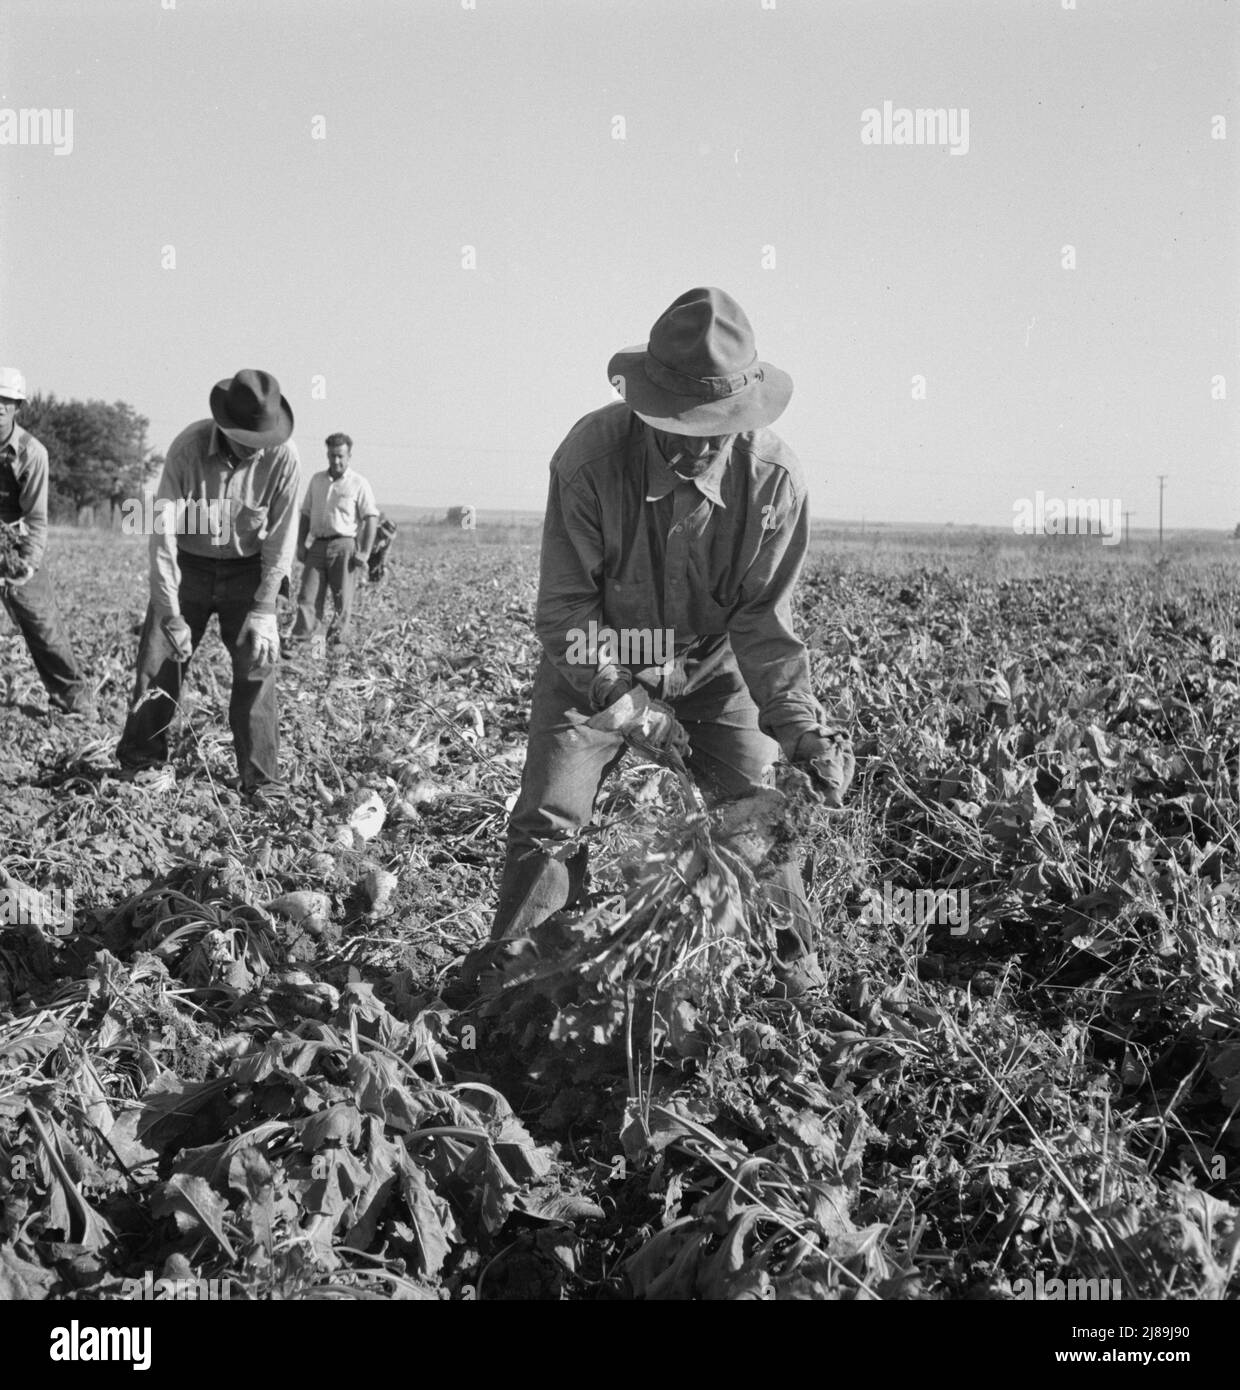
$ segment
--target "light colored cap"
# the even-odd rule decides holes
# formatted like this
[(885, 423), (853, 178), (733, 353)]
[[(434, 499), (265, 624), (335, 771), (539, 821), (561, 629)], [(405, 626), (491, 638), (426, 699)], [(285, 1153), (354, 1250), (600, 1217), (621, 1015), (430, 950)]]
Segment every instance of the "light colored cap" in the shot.
[(25, 377), (18, 369), (11, 367), (0, 367), (0, 397), (12, 400), (23, 401), (27, 399), (27, 387)]

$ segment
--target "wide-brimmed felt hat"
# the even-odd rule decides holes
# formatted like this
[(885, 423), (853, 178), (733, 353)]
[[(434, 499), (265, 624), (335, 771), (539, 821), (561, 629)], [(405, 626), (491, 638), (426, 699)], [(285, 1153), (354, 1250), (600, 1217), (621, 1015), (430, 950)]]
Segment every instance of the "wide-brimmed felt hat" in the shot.
[(752, 327), (738, 303), (722, 289), (702, 287), (689, 290), (674, 301), (652, 326), (648, 343), (616, 352), (608, 366), (610, 383), (639, 417), (661, 431), (697, 437), (743, 433), (769, 425), (785, 411), (794, 386), (786, 372), (758, 359)]
[(285, 442), (292, 434), (294, 423), (291, 408), (281, 394), (278, 380), (269, 373), (254, 369), (242, 369), (234, 377), (217, 382), (210, 395), (210, 407), (212, 416), (219, 428), (231, 439), (244, 446), (253, 447), (277, 445)]

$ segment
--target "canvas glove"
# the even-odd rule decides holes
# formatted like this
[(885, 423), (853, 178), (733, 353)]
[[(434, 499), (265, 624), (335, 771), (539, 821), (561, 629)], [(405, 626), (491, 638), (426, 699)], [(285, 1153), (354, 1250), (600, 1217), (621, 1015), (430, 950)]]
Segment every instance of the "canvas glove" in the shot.
[(189, 660), (193, 653), (192, 633), (188, 623), (180, 614), (166, 617), (161, 621), (161, 629), (171, 644), (178, 660), (184, 662)]
[(683, 759), (689, 748), (688, 736), (668, 705), (651, 700), (644, 686), (637, 685), (621, 694), (588, 721), (590, 726), (619, 733), (637, 747), (659, 756), (673, 754)]
[(0, 581), (10, 589), (23, 587), (33, 576), (35, 572), (32, 566), (27, 563), (25, 563), (22, 571), (19, 575)]
[(853, 779), (855, 768), (855, 758), (850, 738), (845, 730), (831, 727), (806, 731), (800, 737), (794, 751), (793, 763), (808, 776), (812, 790), (828, 808), (840, 808)]
[(272, 664), (279, 654), (279, 639), (276, 614), (251, 612), (247, 617), (238, 637), (238, 645), (244, 645), (248, 639), (252, 646), (254, 666), (264, 666)]
[(590, 688), (589, 696), (592, 708), (597, 711), (605, 709), (631, 690), (633, 686), (633, 678), (631, 672), (614, 666), (605, 666), (595, 678)]

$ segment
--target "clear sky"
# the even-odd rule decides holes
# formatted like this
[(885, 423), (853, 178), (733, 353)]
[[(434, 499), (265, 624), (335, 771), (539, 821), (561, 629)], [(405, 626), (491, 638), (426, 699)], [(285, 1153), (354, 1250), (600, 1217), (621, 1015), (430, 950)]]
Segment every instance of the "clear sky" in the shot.
[[(657, 313), (687, 287), (719, 284), (747, 308), (762, 356), (792, 373), (797, 391), (777, 429), (803, 460), (816, 516), (1008, 525), (1022, 496), (1119, 498), (1139, 529), (1157, 522), (1157, 473), (1168, 473), (1167, 525), (1230, 527), (1240, 520), (1238, 304), (1240, 244), (1240, 5), (1218, 0), (854, 0), (0, 0), (0, 109), (72, 109), (72, 151), (0, 143), (0, 359), (58, 395), (127, 400), (150, 418), (156, 448), (206, 411), (210, 385), (245, 365), (274, 371), (293, 407), (304, 462), (322, 468), (324, 435), (345, 429), (383, 504), (541, 508), (551, 451), (578, 417), (613, 398), (605, 370), (612, 351), (644, 340)], [(862, 143), (863, 112), (884, 104), (968, 111), (968, 153), (941, 146)]]

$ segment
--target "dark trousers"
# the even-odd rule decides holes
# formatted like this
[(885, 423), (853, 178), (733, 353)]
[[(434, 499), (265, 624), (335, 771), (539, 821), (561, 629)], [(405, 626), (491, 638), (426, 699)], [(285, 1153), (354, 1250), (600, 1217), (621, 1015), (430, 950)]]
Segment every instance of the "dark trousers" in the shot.
[(73, 707), (85, 694), (85, 683), (60, 622), (53, 586), (47, 568), (43, 564), (25, 584), (17, 588), (4, 587), (5, 607), (23, 636), (37, 671), (52, 702), (61, 707)]
[[(261, 577), (261, 561), (201, 559), (181, 553), (179, 603), (196, 651), (213, 614), (218, 615), (220, 636), (231, 657), (232, 673), (229, 719), (242, 789), (248, 790), (278, 779), (278, 704), (276, 664), (255, 667), (250, 642), (238, 645), (238, 636), (252, 605)], [(122, 766), (133, 768), (162, 764), (168, 758), (168, 730), (179, 706), (183, 678), (189, 663), (180, 663), (152, 607), (148, 606), (139, 646), (137, 671), (130, 711), (116, 754)]]
[[(558, 910), (578, 904), (586, 885), (587, 857), (583, 847), (563, 861), (538, 848), (539, 840), (566, 840), (590, 820), (601, 784), (622, 758), (625, 746), (619, 735), (582, 727), (568, 718), (569, 709), (587, 715), (591, 712), (545, 657), (536, 676), (526, 759), (520, 795), (510, 817), (506, 855), (491, 939), (524, 936)], [(779, 746), (759, 730), (757, 710), (733, 663), (695, 690), (690, 677), (688, 693), (669, 701), (690, 740), (688, 768), (709, 803), (751, 793), (763, 784), (767, 770), (779, 756)], [(770, 869), (762, 884), (772, 903), (786, 909), (803, 949), (811, 949), (818, 916), (807, 898), (798, 866), (787, 860)]]
[(318, 629), (323, 619), (327, 592), (331, 593), (336, 615), (332, 628), (335, 635), (345, 638), (350, 630), (355, 583), (352, 561), (355, 551), (355, 542), (353, 538), (317, 539), (308, 548), (298, 599), (298, 610), (292, 636), (298, 638), (308, 636)]

